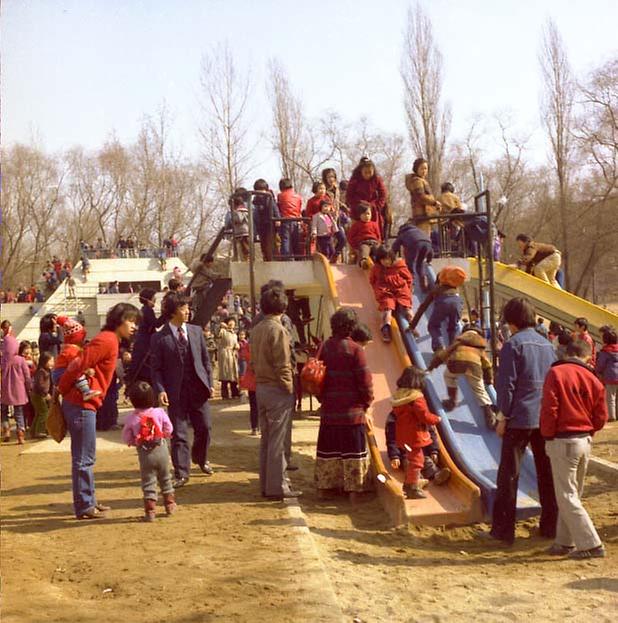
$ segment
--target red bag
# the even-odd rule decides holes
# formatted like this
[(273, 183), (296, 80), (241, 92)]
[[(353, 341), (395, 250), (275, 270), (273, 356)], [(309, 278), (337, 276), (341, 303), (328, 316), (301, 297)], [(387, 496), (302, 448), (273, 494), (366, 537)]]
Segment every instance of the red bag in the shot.
[(239, 379), (239, 388), (249, 391), (256, 391), (256, 377), (252, 367), (250, 363), (249, 363), (245, 372)]
[(300, 375), (300, 380), (303, 391), (310, 394), (318, 396), (322, 393), (323, 386), (326, 373), (326, 365), (319, 359), (323, 346), (322, 342), (315, 356), (308, 359), (303, 368)]

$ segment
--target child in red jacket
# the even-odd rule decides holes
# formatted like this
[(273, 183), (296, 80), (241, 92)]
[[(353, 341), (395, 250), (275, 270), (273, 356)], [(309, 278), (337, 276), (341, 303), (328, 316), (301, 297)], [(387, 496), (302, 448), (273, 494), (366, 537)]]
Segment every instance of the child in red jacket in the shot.
[(566, 359), (553, 363), (544, 381), (540, 418), (540, 432), (545, 441), (545, 450), (550, 460), (558, 514), (555, 542), (549, 549), (549, 554), (577, 559), (605, 557), (605, 548), (581, 500), (588, 461), (591, 454), (592, 436), (605, 425), (607, 418), (604, 386), (596, 377), (588, 364), (592, 354), (589, 344), (581, 340), (575, 340), (566, 347)]
[(572, 336), (574, 340), (580, 340), (588, 344), (591, 349), (591, 355), (590, 364), (594, 369), (596, 362), (596, 345), (593, 338), (588, 331), (588, 318), (580, 317), (575, 319), (574, 324), (574, 330)]
[(441, 421), (440, 417), (430, 412), (423, 394), (424, 384), (424, 372), (414, 366), (410, 366), (405, 369), (397, 382), (398, 389), (392, 399), (393, 411), (396, 421), (396, 444), (407, 451), (407, 466), (403, 490), (408, 499), (422, 499), (427, 497), (422, 488), (428, 481), (421, 481), (420, 475), (424, 465), (424, 459), (423, 448), (432, 444), (429, 426), (437, 424)]
[(371, 207), (367, 205), (359, 208), (359, 221), (354, 221), (348, 232), (348, 242), (355, 252), (361, 268), (365, 269), (369, 268), (369, 257), (372, 249), (380, 244), (381, 238), (379, 227), (377, 222), (371, 220)]
[(375, 263), (371, 271), (369, 279), (377, 302), (382, 315), (382, 326), (381, 330), (383, 341), (391, 342), (391, 329), (390, 324), (393, 311), (399, 306), (409, 323), (413, 319), (412, 306), (412, 276), (403, 259), (398, 259), (393, 251), (383, 246), (379, 246), (374, 253)]

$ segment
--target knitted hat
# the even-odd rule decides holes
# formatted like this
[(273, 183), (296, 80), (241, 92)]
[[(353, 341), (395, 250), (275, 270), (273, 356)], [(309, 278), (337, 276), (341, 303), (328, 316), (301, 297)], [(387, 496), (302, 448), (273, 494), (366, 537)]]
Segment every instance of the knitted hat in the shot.
[(70, 318), (63, 316), (58, 316), (57, 321), (58, 325), (62, 327), (64, 342), (68, 344), (74, 344), (78, 345), (82, 344), (86, 336), (86, 330), (80, 323)]
[(458, 266), (446, 266), (438, 273), (437, 278), (439, 284), (449, 286), (455, 288), (460, 287), (468, 278), (466, 271), (462, 268)]

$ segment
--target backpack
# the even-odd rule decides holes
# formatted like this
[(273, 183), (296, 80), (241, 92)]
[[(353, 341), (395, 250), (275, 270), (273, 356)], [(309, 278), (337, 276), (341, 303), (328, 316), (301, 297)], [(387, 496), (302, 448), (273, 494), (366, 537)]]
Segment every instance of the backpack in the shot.
[(301, 386), (304, 392), (318, 396), (322, 393), (324, 381), (326, 373), (326, 367), (323, 361), (319, 359), (323, 346), (323, 342), (314, 357), (309, 357), (303, 368), (300, 375)]

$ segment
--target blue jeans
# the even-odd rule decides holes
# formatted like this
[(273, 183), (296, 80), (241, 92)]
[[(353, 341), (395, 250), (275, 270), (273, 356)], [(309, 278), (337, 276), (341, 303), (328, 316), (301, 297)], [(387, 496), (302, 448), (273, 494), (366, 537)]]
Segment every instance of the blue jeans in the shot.
[[(13, 405), (13, 414), (16, 424), (17, 430), (25, 431), (24, 405)], [(1, 408), (1, 420), (3, 424), (8, 424), (9, 420), (9, 406), (2, 403)]]
[(294, 255), (298, 252), (299, 240), (299, 234), (298, 223), (292, 222), (288, 222), (286, 223), (282, 223), (279, 232), (281, 243), (280, 251), (282, 256), (287, 257)]
[(440, 296), (434, 301), (431, 315), (428, 324), (428, 330), (431, 336), (431, 346), (433, 351), (446, 347), (442, 338), (442, 324), (446, 323), (446, 329), (448, 337), (448, 342), (447, 346), (453, 342), (458, 332), (458, 325), (463, 307), (463, 300), (457, 295), (448, 295), (446, 296)]
[(71, 438), (72, 484), (74, 509), (76, 517), (93, 510), (96, 505), (94, 474), (94, 466), (96, 459), (96, 411), (84, 409), (80, 406), (64, 400), (62, 406), (64, 416)]

